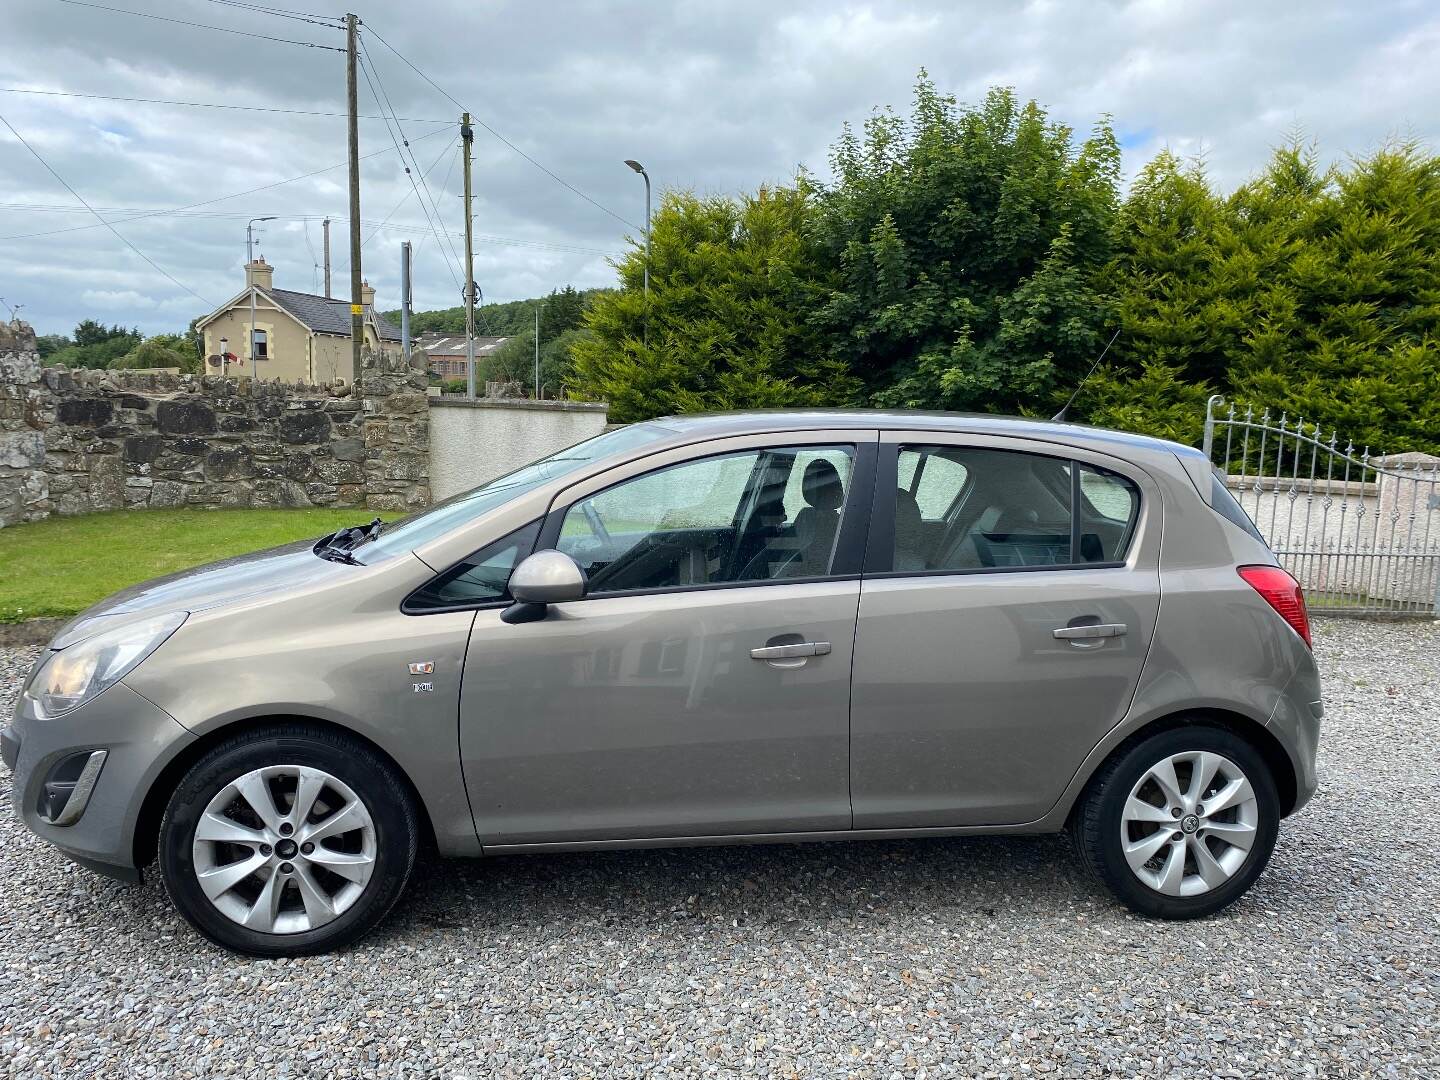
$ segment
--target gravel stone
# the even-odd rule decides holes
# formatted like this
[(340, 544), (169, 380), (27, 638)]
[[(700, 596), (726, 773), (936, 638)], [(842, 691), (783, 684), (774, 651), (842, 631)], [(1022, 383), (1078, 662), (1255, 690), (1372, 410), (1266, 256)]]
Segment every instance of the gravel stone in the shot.
[[(1089, 883), (1061, 837), (883, 842), (520, 857), (424, 864), (396, 914), (366, 941), (336, 956), (282, 962), (239, 959), (202, 942), (169, 907), (155, 878), (134, 889), (83, 872), (27, 832), (0, 806), (0, 1062), (9, 1077), (633, 1077), (1434, 1076), (1440, 1073), (1440, 952), (1440, 697), (1440, 628), (1432, 624), (1318, 620), (1316, 637), (1329, 712), (1321, 749), (1322, 787), (1310, 807), (1284, 825), (1272, 865), (1248, 896), (1214, 919), (1180, 925), (1132, 917)], [(0, 716), (7, 713), (35, 649), (0, 649)]]

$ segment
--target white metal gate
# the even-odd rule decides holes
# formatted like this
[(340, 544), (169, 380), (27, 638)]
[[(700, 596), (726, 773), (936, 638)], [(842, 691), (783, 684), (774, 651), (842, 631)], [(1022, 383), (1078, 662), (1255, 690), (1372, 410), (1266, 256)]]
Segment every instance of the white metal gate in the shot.
[(1267, 408), (1257, 417), (1252, 406), (1239, 414), (1232, 403), (1221, 416), (1222, 398), (1217, 395), (1208, 401), (1202, 447), (1288, 571), (1303, 584), (1311, 611), (1352, 615), (1434, 616), (1440, 613), (1440, 457), (1416, 453), (1385, 456), (1347, 443), (1342, 449), (1336, 431), (1326, 439), (1318, 424), (1272, 417)]

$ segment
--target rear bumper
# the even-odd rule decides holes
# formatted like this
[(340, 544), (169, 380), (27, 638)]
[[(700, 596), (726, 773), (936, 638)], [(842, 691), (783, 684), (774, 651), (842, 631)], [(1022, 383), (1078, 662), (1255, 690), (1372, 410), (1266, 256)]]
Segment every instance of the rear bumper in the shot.
[[(12, 807), (17, 817), (32, 831), (84, 867), (126, 881), (140, 880), (134, 858), (135, 832), (145, 797), (162, 768), (196, 738), (164, 712), (121, 682), (67, 715), (41, 720), (23, 696), (14, 719), (0, 741), (13, 774)], [(53, 816), (55, 777), (65, 775), (65, 763), (80, 754), (85, 761), (101, 749), (105, 752), (86, 789), (83, 810), (66, 823), (67, 815)]]
[(1318, 787), (1317, 753), (1324, 710), (1318, 671), (1312, 661), (1296, 672), (1277, 702), (1266, 726), (1278, 739), (1290, 759), (1296, 783), (1296, 798), (1288, 813), (1297, 812), (1309, 802)]

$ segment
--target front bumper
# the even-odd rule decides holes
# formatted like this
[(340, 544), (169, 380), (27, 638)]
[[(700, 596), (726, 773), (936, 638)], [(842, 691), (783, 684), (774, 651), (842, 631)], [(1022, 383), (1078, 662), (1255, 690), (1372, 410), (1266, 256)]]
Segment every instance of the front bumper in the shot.
[[(23, 694), (10, 727), (0, 734), (6, 761), (13, 773), (12, 807), (17, 817), (33, 832), (85, 867), (124, 880), (139, 880), (134, 858), (135, 832), (146, 795), (164, 766), (196, 738), (166, 713), (120, 681), (69, 714), (53, 719), (39, 718)], [(45, 819), (46, 784), (59, 765), (76, 754), (90, 755), (97, 750), (106, 751), (82, 812), (71, 824), (61, 825)]]

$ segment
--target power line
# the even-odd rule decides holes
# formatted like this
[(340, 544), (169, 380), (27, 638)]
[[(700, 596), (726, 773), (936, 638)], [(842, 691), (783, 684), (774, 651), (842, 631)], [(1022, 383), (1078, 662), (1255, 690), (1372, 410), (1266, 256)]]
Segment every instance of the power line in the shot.
[(265, 14), (333, 28), (332, 23), (339, 21), (344, 17), (327, 16), (297, 12), (255, 4), (240, 2), (240, 0), (210, 0), (210, 2), (236, 8), (258, 14)]
[[(0, 92), (15, 94), (124, 102), (196, 107), (215, 109), (259, 112), (322, 117), (343, 117), (349, 114), (338, 112), (196, 102), (165, 99), (157, 99), (74, 92), (51, 91), (25, 88), (0, 87)], [(404, 121), (432, 124), (452, 124), (453, 120), (413, 118), (406, 117)], [(385, 119), (381, 114), (361, 114), (359, 119)]]
[(275, 42), (297, 45), (309, 48), (340, 52), (345, 53), (345, 49), (294, 39), (289, 39), (231, 28), (199, 23), (156, 14), (112, 7), (83, 0), (59, 0), (63, 3), (115, 13), (147, 18), (160, 21)]
[[(413, 187), (411, 192), (404, 194), (382, 221), (375, 226), (369, 237), (362, 240), (362, 249), (377, 235), (380, 230), (386, 227), (395, 213), (399, 211), (402, 205), (409, 200), (414, 191)], [(434, 169), (450, 147), (446, 146), (442, 148), (440, 153), (425, 172), (421, 174), (422, 178)]]
[(424, 80), (462, 111), (471, 111), (474, 122), (531, 164), (561, 185), (610, 216), (631, 228), (639, 230), (640, 227), (604, 205), (558, 175), (521, 149), (482, 120), (475, 117), (473, 110), (466, 110), (465, 106), (391, 45), (366, 23), (364, 28)]
[[(124, 224), (162, 214), (175, 217), (214, 220), (244, 220), (254, 216), (251, 211), (189, 211), (178, 209), (157, 211), (149, 208), (92, 205), (93, 209), (102, 213), (128, 215), (111, 221), (115, 224)], [(473, 239), (482, 243), (539, 248), (571, 253), (611, 256), (619, 252), (557, 241), (543, 241), (476, 233)], [(45, 204), (0, 202), (0, 212), (19, 212), (88, 214), (90, 210), (70, 204)], [(427, 239), (434, 236), (428, 225), (395, 222), (388, 217), (383, 220), (361, 219), (362, 226), (374, 230), (406, 232), (421, 234)], [(342, 221), (348, 219), (332, 214), (277, 212), (265, 215), (281, 220), (306, 223), (329, 218)], [(413, 196), (413, 190), (405, 195), (401, 205)], [(448, 232), (444, 234), (457, 238), (464, 234)], [(390, 217), (400, 209), (397, 204)], [(92, 225), (84, 228), (95, 228), (100, 226)], [(432, 172), (436, 164), (429, 167)], [(369, 243), (373, 236), (364, 241)]]
[[(417, 170), (419, 166), (401, 125), (379, 72), (369, 54), (362, 37), (359, 42), (363, 60), (362, 70), (366, 71), (367, 85), (372, 74), (383, 98), (383, 105), (377, 97), (377, 105), (383, 112), (388, 109), (391, 117), (395, 119), (395, 127)], [(419, 178), (421, 187), (435, 212), (435, 219), (443, 225), (443, 216), (437, 203), (429, 189), (425, 173), (421, 173)], [(447, 245), (457, 264), (460, 260), (447, 235)], [(373, 96), (376, 90), (373, 84), (370, 88)]]
[[(174, 208), (137, 214), (132, 220), (170, 215), (276, 188), (346, 167), (346, 161), (283, 180), (234, 193), (200, 201)], [(16, 240), (42, 237), (92, 229), (100, 226), (94, 225), (84, 225), (24, 234), (17, 234), (0, 237), (0, 240)], [(387, 147), (362, 156), (360, 161), (392, 152)], [(437, 129), (418, 137), (415, 142), (419, 142), (445, 132), (444, 128)]]
[(89, 210), (108, 230), (161, 275), (211, 308), (215, 305), (197, 292), (168, 273), (115, 228), (112, 224), (91, 207), (86, 201), (34, 148), (4, 116), (0, 114), (0, 119), (10, 131), (57, 181), (69, 191), (72, 196)]
[[(440, 241), (440, 233), (431, 218), (430, 212), (423, 199), (419, 199), (420, 193), (415, 177), (406, 161), (405, 154), (387, 119), (386, 127), (396, 151), (401, 157), (405, 175), (409, 180), (429, 224), (437, 239), (437, 245)], [(359, 67), (365, 78), (368, 86), (379, 108), (384, 112), (384, 107), (376, 90), (369, 71), (369, 65), (362, 62)], [(442, 247), (441, 253), (445, 260), (447, 271), (458, 288), (459, 281), (450, 257), (454, 252), (451, 244), (449, 256)]]

